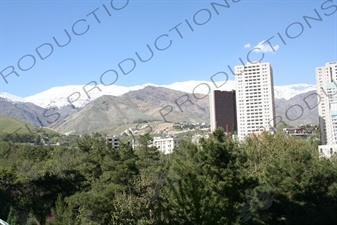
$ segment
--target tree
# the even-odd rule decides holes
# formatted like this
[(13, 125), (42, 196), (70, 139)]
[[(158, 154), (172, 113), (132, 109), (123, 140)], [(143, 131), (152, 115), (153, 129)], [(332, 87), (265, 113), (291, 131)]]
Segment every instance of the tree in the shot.
[(191, 143), (186, 143), (182, 145), (173, 153), (171, 163), (169, 181), (171, 185), (166, 190), (169, 212), (169, 220), (179, 224), (183, 223), (198, 224), (239, 224), (238, 212), (244, 201), (244, 193), (256, 185), (256, 180), (248, 177), (245, 170), (247, 158), (244, 152), (240, 150), (238, 144), (228, 137), (227, 139), (222, 129), (217, 129), (209, 140), (205, 140), (199, 148)]
[(271, 207), (266, 211), (260, 211), (255, 214), (256, 221), (263, 221), (263, 224), (337, 224), (337, 218), (336, 213), (337, 211), (337, 168), (330, 160), (318, 158), (317, 154), (314, 154), (310, 148), (305, 148), (305, 141), (302, 141), (302, 146), (297, 146), (293, 143), (288, 146), (287, 145), (279, 146), (280, 149), (286, 146), (285, 150), (280, 154), (276, 148), (274, 154), (274, 160), (270, 160), (267, 164), (263, 164), (262, 172), (260, 178), (259, 190), (275, 194), (275, 198)]
[(139, 137), (140, 146), (134, 151), (130, 149), (134, 153), (136, 157), (129, 153), (129, 160), (125, 160), (123, 155), (126, 153), (121, 152), (122, 165), (126, 163), (132, 166), (134, 161), (130, 161), (130, 159), (136, 159), (135, 164), (137, 169), (130, 180), (131, 181), (128, 185), (128, 189), (115, 192), (115, 197), (113, 201), (112, 224), (157, 224), (160, 220), (161, 215), (163, 210), (162, 205), (163, 200), (160, 196), (160, 192), (165, 184), (166, 177), (164, 156), (158, 151), (156, 147), (149, 147), (148, 144), (150, 140), (150, 135), (144, 135)]
[(7, 222), (11, 225), (20, 225), (19, 218), (16, 211), (13, 207), (10, 207), (10, 210), (7, 218)]
[(26, 225), (40, 225), (40, 224), (37, 220), (32, 212), (30, 212), (27, 219)]

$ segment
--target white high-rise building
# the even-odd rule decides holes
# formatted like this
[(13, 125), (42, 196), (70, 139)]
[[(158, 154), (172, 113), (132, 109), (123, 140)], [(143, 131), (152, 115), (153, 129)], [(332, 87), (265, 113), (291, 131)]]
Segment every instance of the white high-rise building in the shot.
[(335, 152), (337, 152), (337, 62), (328, 62), (325, 66), (316, 68), (316, 83), (318, 98), (318, 106), (319, 118), (321, 141), (322, 146), (319, 146), (319, 150), (320, 154), (329, 157)]
[(244, 67), (243, 65), (235, 67), (235, 76), (236, 98), (237, 116), (238, 136), (239, 140), (243, 140), (247, 136), (254, 134), (258, 134), (264, 131), (269, 131), (274, 132), (275, 122), (274, 96), (273, 71), (269, 63), (261, 63), (258, 62), (254, 63), (247, 63)]

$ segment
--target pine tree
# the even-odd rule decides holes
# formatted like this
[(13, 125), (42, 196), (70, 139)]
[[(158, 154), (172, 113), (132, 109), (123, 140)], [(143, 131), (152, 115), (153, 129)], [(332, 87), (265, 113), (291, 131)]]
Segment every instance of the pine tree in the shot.
[[(260, 177), (260, 184), (258, 188), (262, 191), (269, 192), (275, 194), (275, 198), (270, 208), (265, 211), (258, 211), (255, 217), (266, 224), (337, 224), (337, 218), (336, 214), (337, 210), (337, 167), (329, 160), (323, 159), (319, 159), (317, 155), (317, 149), (314, 154), (305, 141), (299, 141), (292, 138), (293, 143), (283, 145), (278, 148), (284, 148), (281, 154), (276, 148), (274, 155), (279, 155), (267, 164), (263, 164), (262, 172)], [(302, 146), (296, 144), (302, 142)], [(288, 140), (282, 139), (286, 142)]]
[(65, 225), (70, 224), (70, 220), (66, 217), (70, 214), (67, 214), (67, 211), (69, 211), (69, 209), (67, 209), (62, 197), (62, 195), (58, 195), (57, 199), (55, 203), (55, 207), (51, 209), (51, 216), (47, 216), (47, 222), (46, 220), (47, 225)]
[(210, 139), (203, 142), (200, 148), (191, 143), (187, 143), (181, 146), (172, 154), (169, 180), (170, 185), (166, 190), (166, 195), (168, 202), (167, 206), (170, 210), (169, 216), (170, 220), (180, 224), (188, 223), (193, 224), (239, 224), (238, 212), (244, 200), (244, 192), (256, 185), (256, 181), (246, 175), (245, 165), (247, 158), (244, 152), (240, 150), (236, 142), (226, 137), (223, 130), (218, 129), (212, 135)]
[(16, 210), (12, 207), (10, 207), (10, 210), (7, 218), (7, 222), (11, 225), (20, 225), (18, 216)]
[(28, 216), (27, 221), (25, 225), (40, 225), (40, 224), (37, 220), (32, 212), (30, 212)]

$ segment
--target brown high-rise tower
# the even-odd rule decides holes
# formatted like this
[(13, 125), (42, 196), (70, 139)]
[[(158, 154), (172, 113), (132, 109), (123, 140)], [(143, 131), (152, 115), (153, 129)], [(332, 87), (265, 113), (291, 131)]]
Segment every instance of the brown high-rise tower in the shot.
[(224, 129), (227, 134), (228, 134), (233, 131), (237, 131), (237, 124), (236, 101), (236, 97), (235, 90), (229, 91), (223, 91), (215, 90), (210, 93), (210, 119), (211, 131), (213, 132), (216, 128), (221, 127)]

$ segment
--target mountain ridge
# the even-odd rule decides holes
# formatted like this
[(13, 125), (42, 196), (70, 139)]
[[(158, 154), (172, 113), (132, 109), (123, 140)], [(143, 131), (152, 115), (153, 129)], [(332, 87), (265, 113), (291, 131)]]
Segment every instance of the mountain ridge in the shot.
[[(100, 85), (94, 86), (76, 85), (72, 85), (53, 87), (45, 91), (23, 98), (6, 93), (0, 93), (8, 99), (14, 102), (21, 100), (24, 102), (29, 102), (44, 108), (48, 108), (55, 107), (60, 108), (71, 105), (72, 102), (73, 107), (79, 108), (83, 107), (92, 101), (104, 95), (116, 96), (120, 96), (131, 91), (140, 90), (148, 86), (161, 87), (167, 88), (192, 94), (195, 93), (208, 94), (210, 90), (224, 90), (229, 91), (235, 89), (235, 81), (231, 80), (214, 82), (208, 81), (203, 81), (189, 80), (191, 81), (177, 82), (167, 85), (158, 85), (149, 83), (127, 87), (125, 86), (112, 85), (108, 86)], [(274, 98), (279, 99), (284, 99), (288, 100), (293, 97), (299, 94), (306, 93), (306, 92), (316, 90), (316, 86), (309, 84), (303, 83), (301, 84), (297, 84), (278, 86), (274, 86)]]
[[(121, 87), (114, 89), (114, 94), (119, 94), (119, 96), (113, 96), (111, 90), (107, 94), (103, 90), (90, 99), (83, 98), (78, 107), (72, 107), (66, 98), (69, 93), (84, 88), (81, 86), (69, 86), (68, 93), (64, 89), (55, 87), (50, 95), (57, 98), (50, 99), (45, 93), (41, 94), (44, 99), (45, 107), (38, 106), (25, 99), (21, 102), (22, 98), (8, 94), (1, 94), (4, 98), (0, 97), (0, 114), (21, 120), (34, 125), (55, 128), (64, 133), (76, 130), (82, 131), (102, 131), (109, 125), (114, 127), (142, 120), (167, 122), (168, 121), (209, 122), (209, 102), (208, 93), (211, 85), (220, 87), (223, 82), (214, 83), (210, 82), (201, 83), (198, 81), (190, 81), (188, 82), (178, 82), (168, 85), (170, 88), (150, 84), (128, 87)], [(308, 84), (299, 84), (297, 85), (279, 86), (274, 89), (275, 95), (275, 107), (276, 115), (282, 117), (284, 123), (294, 125), (298, 125), (306, 123), (318, 124), (318, 112), (317, 107), (313, 110), (308, 108), (303, 100), (307, 96), (311, 96), (308, 100), (311, 106), (317, 105), (317, 96), (311, 94), (316, 92), (316, 86)], [(236, 84), (232, 81), (229, 81), (219, 89), (227, 89), (232, 90), (232, 86)], [(63, 99), (63, 104), (56, 106), (52, 103), (60, 103), (55, 99), (59, 98)], [(291, 118), (296, 118), (301, 114), (301, 118), (295, 121)], [(94, 106), (89, 105), (99, 99)], [(193, 93), (193, 91), (204, 93), (202, 94)], [(300, 107), (290, 107), (294, 105), (300, 105)], [(173, 90), (175, 89), (182, 89), (186, 91)], [(118, 120), (124, 121), (121, 125)], [(73, 123), (72, 127), (67, 123)], [(276, 98), (280, 96), (284, 98)], [(86, 107), (90, 106), (90, 110)]]
[[(113, 96), (105, 95), (98, 98), (91, 102), (87, 105), (55, 124), (52, 128), (64, 133), (77, 132), (81, 134), (85, 132), (98, 132), (113, 131), (113, 129), (124, 124), (133, 124), (139, 121), (155, 121), (160, 122), (177, 120), (182, 121), (196, 122), (209, 120), (209, 110), (203, 106), (208, 106), (208, 98), (204, 98), (199, 94), (194, 94), (201, 99), (196, 99), (190, 94), (161, 87), (148, 86), (143, 89), (135, 91), (131, 91), (120, 96)], [(192, 100), (187, 103), (182, 104), (185, 99), (182, 100), (180, 109), (174, 102), (182, 96)], [(164, 109), (168, 107), (169, 110)]]
[[(120, 96), (114, 96), (104, 95), (92, 101), (86, 106), (71, 114), (53, 126), (54, 129), (62, 133), (75, 133), (80, 134), (93, 132), (110, 133), (115, 133), (117, 128), (128, 124), (129, 126), (134, 127), (137, 121), (147, 121), (150, 123), (183, 122), (196, 123), (204, 123), (209, 124), (210, 117), (209, 108), (209, 98), (201, 94), (191, 94), (161, 87), (153, 87), (149, 86), (141, 90), (131, 91)], [(281, 99), (275, 99), (276, 124), (286, 123), (287, 125), (294, 126), (306, 124), (318, 124), (318, 112), (317, 107), (309, 109), (305, 108), (307, 102), (311, 106), (317, 105), (317, 96), (311, 94), (316, 92), (314, 91), (298, 94), (289, 100)], [(306, 103), (302, 100), (306, 98)], [(301, 108), (292, 106), (301, 106)]]

